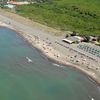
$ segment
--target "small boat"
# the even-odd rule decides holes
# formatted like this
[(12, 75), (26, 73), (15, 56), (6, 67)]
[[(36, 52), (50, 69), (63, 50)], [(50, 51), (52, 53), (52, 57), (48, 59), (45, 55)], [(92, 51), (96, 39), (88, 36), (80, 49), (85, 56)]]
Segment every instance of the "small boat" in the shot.
[(26, 57), (26, 58), (28, 62), (32, 62), (32, 60), (28, 57)]
[(95, 100), (93, 97), (89, 96), (90, 100)]
[(91, 100), (94, 100), (94, 98), (91, 98)]

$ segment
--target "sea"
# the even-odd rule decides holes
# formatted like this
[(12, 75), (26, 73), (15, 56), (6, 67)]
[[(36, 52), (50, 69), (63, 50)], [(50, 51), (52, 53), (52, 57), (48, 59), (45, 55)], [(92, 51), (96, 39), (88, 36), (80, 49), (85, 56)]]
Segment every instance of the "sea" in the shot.
[(0, 100), (100, 100), (100, 88), (95, 81), (88, 76), (77, 70), (71, 67), (63, 65), (49, 59), (38, 50), (30, 45), (30, 44), (21, 37), (19, 36), (17, 32), (8, 28), (2, 27), (0, 27)]

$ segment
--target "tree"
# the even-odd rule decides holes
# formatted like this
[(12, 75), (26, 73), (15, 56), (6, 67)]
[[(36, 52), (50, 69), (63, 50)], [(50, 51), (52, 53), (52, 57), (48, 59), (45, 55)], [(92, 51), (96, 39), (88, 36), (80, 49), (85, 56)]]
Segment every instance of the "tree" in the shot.
[(100, 36), (98, 36), (97, 41), (100, 42)]
[(76, 36), (77, 34), (74, 30), (73, 33), (72, 32), (71, 36)]
[(90, 37), (88, 36), (86, 36), (84, 40), (84, 42), (89, 42), (90, 41)]
[(67, 34), (66, 34), (65, 38), (66, 36), (66, 38), (70, 36)]

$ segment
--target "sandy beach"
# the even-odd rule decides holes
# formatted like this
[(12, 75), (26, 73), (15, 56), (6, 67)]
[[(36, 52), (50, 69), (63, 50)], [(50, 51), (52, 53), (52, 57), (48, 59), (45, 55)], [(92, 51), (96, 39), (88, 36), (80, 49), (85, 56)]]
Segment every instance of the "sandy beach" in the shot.
[[(0, 26), (5, 27), (11, 28), (12, 29), (18, 32), (20, 36), (21, 36), (33, 46), (41, 51), (48, 57), (51, 59), (55, 60), (60, 63), (71, 66), (82, 71), (86, 74), (90, 76), (94, 79), (96, 80), (96, 82), (100, 83), (100, 62), (98, 62), (88, 57), (77, 52), (71, 48), (70, 47), (66, 48), (60, 45), (59, 43), (62, 43), (61, 38), (64, 36), (58, 36), (54, 35), (57, 33), (61, 33), (61, 31), (53, 29), (35, 22), (33, 22), (29, 20), (19, 16), (15, 14), (13, 14), (6, 12), (4, 15), (2, 11), (0, 13)], [(84, 60), (85, 59), (87, 60)]]

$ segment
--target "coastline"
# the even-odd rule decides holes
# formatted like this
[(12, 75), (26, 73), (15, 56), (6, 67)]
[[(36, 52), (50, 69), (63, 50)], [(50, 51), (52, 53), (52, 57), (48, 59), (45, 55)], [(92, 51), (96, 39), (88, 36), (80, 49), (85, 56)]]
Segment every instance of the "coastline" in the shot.
[(89, 73), (87, 70), (83, 69), (77, 65), (73, 64), (69, 62), (66, 62), (65, 55), (64, 55), (58, 51), (56, 50), (52, 47), (51, 46), (50, 44), (49, 47), (47, 42), (46, 44), (46, 41), (41, 40), (39, 37), (35, 36), (29, 34), (24, 31), (21, 31), (19, 30), (15, 27), (11, 25), (7, 25), (6, 23), (0, 22), (0, 26), (9, 28), (15, 31), (22, 37), (23, 37), (23, 39), (29, 43), (34, 47), (40, 51), (50, 59), (55, 61), (64, 65), (66, 65), (70, 67), (72, 67), (81, 72), (82, 72), (93, 79), (98, 85), (100, 85), (100, 81), (96, 75), (95, 75), (90, 71)]

